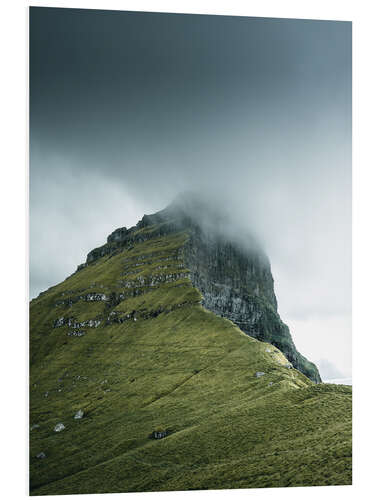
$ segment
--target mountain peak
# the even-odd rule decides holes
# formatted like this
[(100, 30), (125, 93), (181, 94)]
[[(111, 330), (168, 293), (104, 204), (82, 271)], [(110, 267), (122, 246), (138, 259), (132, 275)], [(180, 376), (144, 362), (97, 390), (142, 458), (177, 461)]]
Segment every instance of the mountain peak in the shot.
[(246, 334), (260, 340), (270, 342), (281, 350), (286, 356), (291, 364), (317, 383), (321, 381), (317, 368), (299, 353), (294, 344), (288, 328), (281, 320), (277, 311), (277, 303), (269, 260), (263, 250), (251, 235), (239, 229), (236, 224), (230, 223), (229, 217), (210, 200), (202, 199), (197, 193), (187, 192), (179, 195), (165, 209), (150, 215), (145, 215), (133, 228), (120, 227), (109, 235), (106, 244), (93, 250), (88, 254), (86, 263), (78, 267), (78, 271), (93, 264), (100, 259), (118, 254), (148, 241), (160, 241), (170, 235), (185, 235), (186, 240), (181, 249), (185, 266), (189, 269), (189, 277), (192, 283), (202, 294), (204, 307), (218, 315), (233, 321)]

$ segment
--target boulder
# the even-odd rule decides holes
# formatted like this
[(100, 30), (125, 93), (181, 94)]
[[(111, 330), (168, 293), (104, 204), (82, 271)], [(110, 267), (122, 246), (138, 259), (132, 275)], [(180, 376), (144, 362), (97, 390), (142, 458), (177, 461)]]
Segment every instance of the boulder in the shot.
[(167, 431), (165, 430), (155, 430), (157, 431), (153, 431), (151, 437), (154, 439), (161, 439), (167, 436)]
[(59, 423), (54, 427), (54, 431), (56, 432), (60, 432), (65, 429), (65, 427), (63, 423)]

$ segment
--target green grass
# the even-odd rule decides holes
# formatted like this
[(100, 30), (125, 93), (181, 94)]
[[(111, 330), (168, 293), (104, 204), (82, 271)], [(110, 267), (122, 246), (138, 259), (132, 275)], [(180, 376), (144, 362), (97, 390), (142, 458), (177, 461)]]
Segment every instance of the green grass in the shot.
[[(152, 287), (125, 288), (122, 281), (158, 275), (185, 272), (179, 253), (187, 238), (186, 234), (173, 234), (140, 243), (111, 257), (104, 256), (32, 301), (30, 309), (30, 425), (39, 424), (30, 434), (30, 490), (32, 495), (233, 488), (351, 484), (351, 387), (315, 384), (297, 370), (285, 368), (287, 361), (284, 355), (272, 345), (247, 337), (231, 322), (205, 310), (200, 304), (201, 295), (186, 278)], [(101, 320), (99, 328), (86, 328), (84, 337), (68, 337), (69, 327), (52, 328), (55, 319), (64, 316), (81, 321), (97, 318)], [(91, 292), (104, 293), (114, 300), (107, 302), (87, 302), (77, 298)], [(149, 439), (151, 432), (159, 428), (169, 429), (169, 436), (159, 440)], [(135, 314), (122, 323), (105, 322), (113, 310), (120, 317)], [(55, 425), (62, 421), (67, 428), (59, 433), (53, 431)], [(85, 417), (75, 421), (74, 415), (81, 408)], [(71, 306), (58, 302), (67, 299), (74, 300)], [(37, 460), (36, 455), (42, 451), (48, 456)], [(256, 371), (266, 372), (264, 376), (255, 378)], [(118, 294), (124, 294), (124, 300), (117, 302)]]

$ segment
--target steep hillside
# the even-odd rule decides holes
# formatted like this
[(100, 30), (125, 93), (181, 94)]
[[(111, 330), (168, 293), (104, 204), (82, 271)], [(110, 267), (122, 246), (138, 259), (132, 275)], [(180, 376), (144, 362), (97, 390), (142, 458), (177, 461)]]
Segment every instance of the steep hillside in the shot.
[[(170, 209), (154, 216), (145, 216), (135, 228), (117, 230), (108, 237), (107, 244), (89, 254), (86, 264), (62, 283), (41, 294), (30, 306), (30, 490), (33, 495), (54, 494), (338, 484), (351, 484), (351, 387), (314, 383), (292, 365), (278, 347), (282, 325), (277, 313), (268, 261), (258, 251), (246, 260), (236, 262), (240, 251), (227, 243), (224, 250), (222, 236), (199, 230), (185, 214), (170, 218)], [(205, 244), (197, 244), (199, 238), (208, 238), (217, 252), (217, 260), (203, 256)], [(240, 314), (249, 319), (240, 330)], [(254, 267), (243, 282), (250, 261)]]
[(164, 210), (152, 215), (145, 215), (135, 228), (119, 228), (109, 236), (105, 245), (88, 253), (87, 262), (81, 268), (94, 262), (97, 258), (115, 253), (136, 243), (144, 241), (151, 236), (163, 236), (180, 232), (186, 233), (188, 237), (181, 252), (182, 261), (189, 270), (189, 276), (193, 285), (202, 293), (202, 304), (207, 309), (234, 322), (245, 333), (257, 339), (271, 343), (283, 352), (291, 364), (314, 382), (322, 382), (317, 367), (298, 352), (294, 344), (288, 328), (281, 320), (277, 310), (277, 306), (269, 260), (257, 243), (250, 235), (243, 234), (231, 227), (228, 221), (208, 205), (190, 193), (180, 197)]

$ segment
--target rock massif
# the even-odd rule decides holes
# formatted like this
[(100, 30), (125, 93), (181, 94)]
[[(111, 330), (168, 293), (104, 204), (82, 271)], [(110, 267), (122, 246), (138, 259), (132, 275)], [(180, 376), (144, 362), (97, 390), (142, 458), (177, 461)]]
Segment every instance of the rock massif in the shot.
[(194, 287), (198, 288), (203, 297), (202, 305), (207, 309), (234, 322), (243, 332), (259, 340), (271, 343), (283, 352), (292, 365), (316, 383), (320, 383), (321, 379), (317, 367), (297, 351), (287, 325), (283, 323), (277, 311), (277, 302), (274, 291), (274, 283), (268, 258), (254, 239), (249, 235), (245, 235), (231, 227), (225, 218), (214, 211), (211, 206), (191, 195), (186, 195), (179, 198), (164, 210), (151, 215), (144, 215), (137, 225), (129, 229), (125, 227), (117, 229), (108, 236), (106, 244), (93, 250), (88, 254), (86, 263), (78, 267), (80, 269), (106, 255), (114, 254), (122, 249), (151, 238), (185, 231), (189, 236), (181, 252), (184, 263), (190, 272), (189, 277)]
[(30, 302), (30, 491), (32, 495), (94, 493), (351, 484), (351, 387), (319, 383), (318, 371), (296, 351), (287, 328), (279, 318), (268, 259), (254, 241), (235, 229), (216, 213), (197, 201), (180, 200), (161, 212), (145, 217), (134, 228), (114, 230), (103, 246), (90, 252), (85, 263), (67, 279), (45, 291)]

